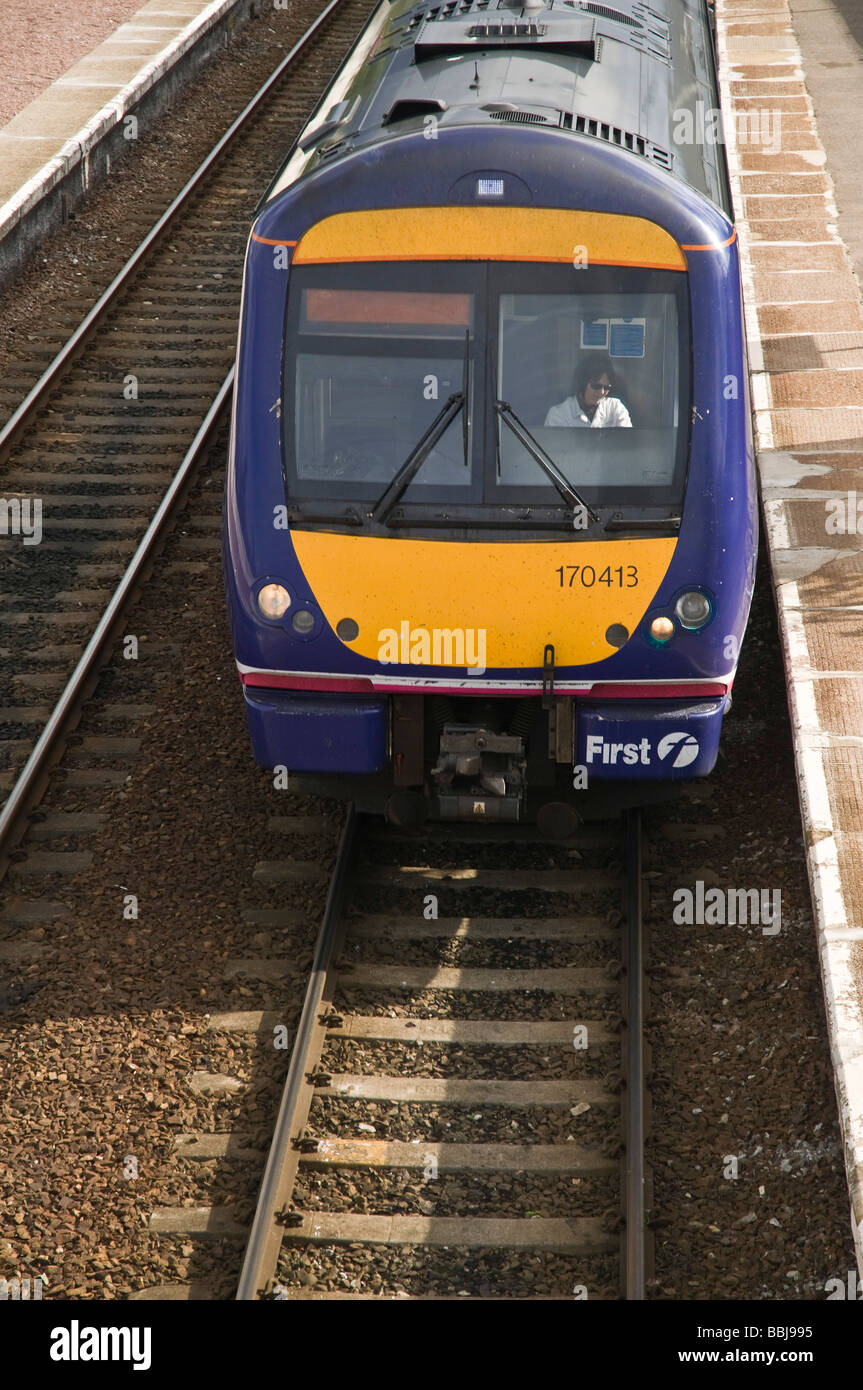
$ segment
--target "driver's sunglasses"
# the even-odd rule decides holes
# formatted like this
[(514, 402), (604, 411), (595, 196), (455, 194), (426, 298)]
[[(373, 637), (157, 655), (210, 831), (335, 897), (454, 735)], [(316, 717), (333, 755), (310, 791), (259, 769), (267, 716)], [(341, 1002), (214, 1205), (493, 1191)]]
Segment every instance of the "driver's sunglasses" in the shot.
[(606, 382), (600, 382), (590, 381), (588, 384), (593, 391), (600, 392), (606, 392), (611, 391), (612, 388), (610, 383)]

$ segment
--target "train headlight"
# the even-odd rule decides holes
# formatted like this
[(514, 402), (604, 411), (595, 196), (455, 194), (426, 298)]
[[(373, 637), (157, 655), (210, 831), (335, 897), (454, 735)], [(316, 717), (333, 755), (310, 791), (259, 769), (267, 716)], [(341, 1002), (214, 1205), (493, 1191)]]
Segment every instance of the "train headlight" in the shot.
[(665, 645), (674, 636), (674, 625), (671, 619), (665, 616), (658, 616), (651, 621), (649, 630), (650, 635), (654, 642), (660, 645)]
[(696, 630), (702, 628), (709, 620), (712, 615), (712, 606), (708, 597), (702, 592), (694, 590), (685, 593), (677, 600), (674, 611), (682, 627), (689, 630)]
[(283, 617), (290, 605), (291, 601), (288, 591), (281, 585), (277, 583), (270, 583), (263, 586), (259, 591), (257, 597), (258, 606), (263, 616), (271, 620), (278, 620)]

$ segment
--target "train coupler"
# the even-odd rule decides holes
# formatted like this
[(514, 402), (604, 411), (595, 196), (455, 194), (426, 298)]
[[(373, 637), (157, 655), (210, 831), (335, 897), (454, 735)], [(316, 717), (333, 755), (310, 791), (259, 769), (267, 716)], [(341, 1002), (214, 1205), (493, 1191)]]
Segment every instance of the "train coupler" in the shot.
[(441, 734), (438, 759), (431, 771), (431, 779), (436, 792), (440, 817), (447, 820), (492, 820), (512, 823), (519, 820), (525, 789), (526, 753), (524, 741), (519, 735), (499, 733), (484, 726), (446, 724)]

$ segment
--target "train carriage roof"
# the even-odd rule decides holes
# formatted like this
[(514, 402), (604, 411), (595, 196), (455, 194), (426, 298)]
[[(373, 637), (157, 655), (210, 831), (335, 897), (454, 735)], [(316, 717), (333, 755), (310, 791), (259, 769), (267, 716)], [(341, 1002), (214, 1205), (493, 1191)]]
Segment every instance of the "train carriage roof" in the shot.
[[(616, 0), (608, 4), (585, 0), (528, 0), (525, 5), (507, 0), (445, 0), (431, 5), (410, 0), (385, 0), (348, 64), (300, 137), (297, 154), (288, 166), (293, 176), (313, 169), (355, 149), (419, 127), (432, 115), (441, 128), (479, 123), (557, 128), (614, 144), (681, 179), (732, 215), (723, 147), (718, 135), (718, 101), (708, 0)], [(272, 192), (293, 180), (282, 178)]]

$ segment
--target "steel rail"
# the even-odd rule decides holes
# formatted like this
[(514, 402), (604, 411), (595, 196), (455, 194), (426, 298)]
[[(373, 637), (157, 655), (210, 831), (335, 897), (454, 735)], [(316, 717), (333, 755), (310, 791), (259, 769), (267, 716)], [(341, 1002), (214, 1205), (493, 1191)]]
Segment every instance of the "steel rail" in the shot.
[(645, 1074), (644, 1024), (641, 829), (640, 813), (637, 809), (627, 812), (625, 820), (626, 922), (627, 939), (626, 956), (627, 973), (626, 982), (626, 1117), (625, 1190), (624, 1194), (626, 1221), (625, 1274), (627, 1300), (644, 1301), (646, 1280), (645, 1175), (644, 1150), (646, 1129), (644, 1080)]
[(275, 1268), (281, 1242), (275, 1222), (277, 1214), (289, 1197), (292, 1174), (286, 1172), (292, 1139), (299, 1136), (297, 1111), (308, 1095), (307, 1064), (314, 1035), (323, 1028), (318, 1016), (327, 980), (338, 943), (345, 889), (353, 851), (357, 814), (351, 802), (338, 847), (336, 867), (332, 876), (301, 1015), (247, 1246), (236, 1296), (236, 1301), (253, 1301), (262, 1293)]
[(56, 383), (62, 372), (85, 344), (94, 329), (144, 258), (199, 187), (219, 157), (253, 115), (299, 53), (343, 0), (331, 0), (327, 6), (293, 47), (219, 140), (107, 287), (19, 405), (0, 431), (0, 462), (6, 459), (13, 444), (29, 423), (33, 414)]
[(48, 767), (55, 744), (97, 664), (114, 626), (144, 568), (152, 556), (161, 534), (178, 503), (194, 469), (232, 392), (235, 371), (232, 367), (211, 405), (129, 564), (100, 619), (11, 792), (0, 814), (0, 854), (4, 851), (13, 826), (25, 811), (38, 778)]
[[(49, 765), (71, 715), (97, 665), (113, 627), (144, 568), (148, 562), (231, 393), (234, 376), (233, 366), (222, 384), (117, 587), (0, 812), (0, 879), (5, 871), (13, 829), (35, 799), (36, 784)], [(287, 69), (342, 0), (332, 0), (297, 41), (205, 158), (93, 306), (0, 431), (0, 460), (4, 459), (39, 407), (144, 259), (200, 186), (226, 147), (231, 143), (284, 75)]]

